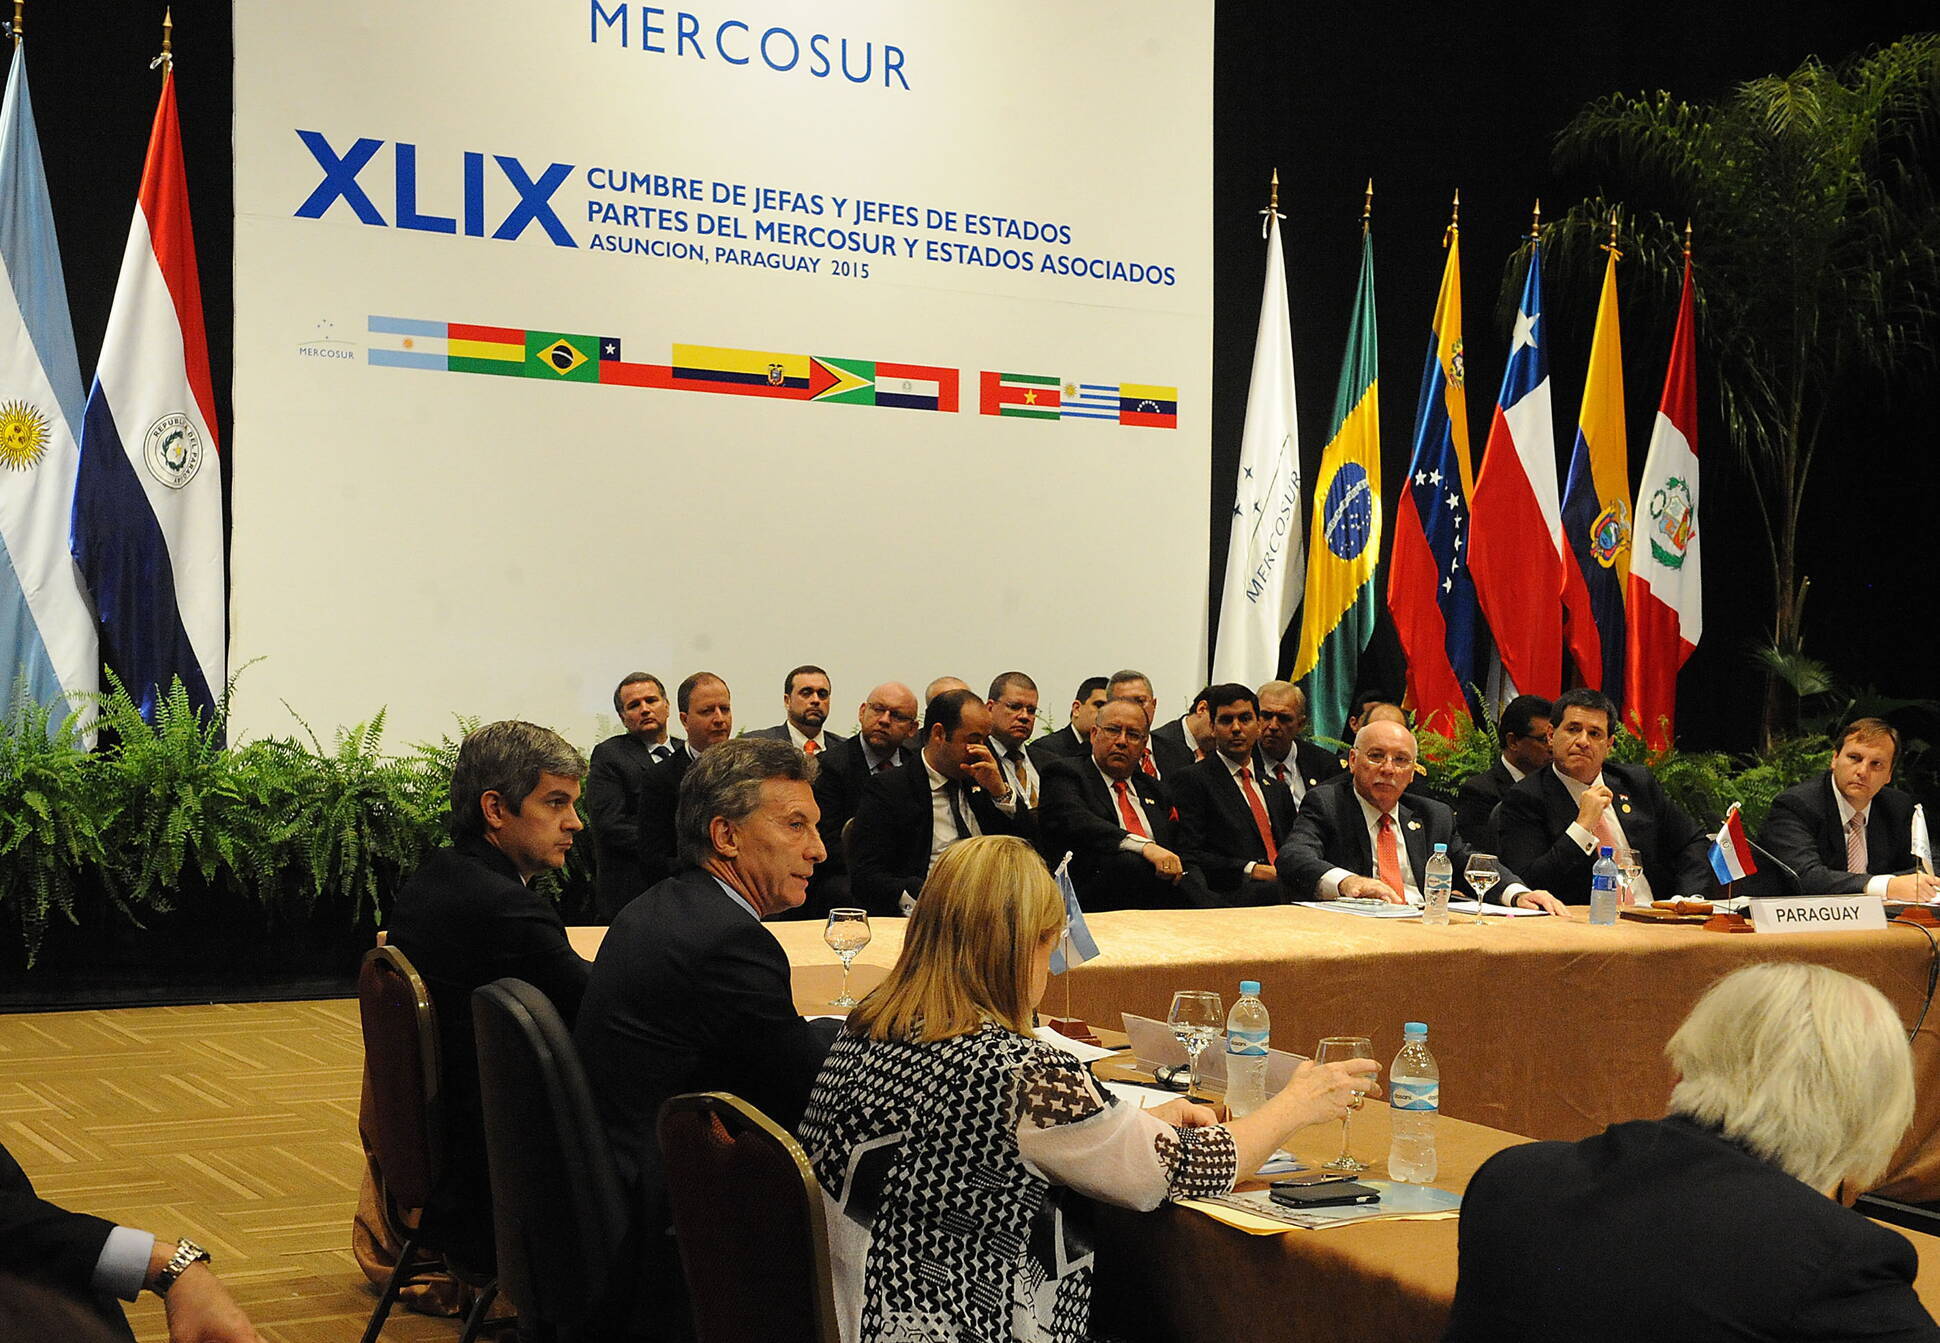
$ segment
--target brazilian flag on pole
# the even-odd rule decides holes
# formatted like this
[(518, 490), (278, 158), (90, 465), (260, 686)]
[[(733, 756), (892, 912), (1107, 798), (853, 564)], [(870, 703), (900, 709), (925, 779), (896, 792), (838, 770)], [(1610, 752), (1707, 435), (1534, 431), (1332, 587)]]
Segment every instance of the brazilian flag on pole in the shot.
[(1382, 535), (1378, 398), (1378, 353), (1371, 236), (1364, 235), (1358, 290), (1326, 446), (1315, 488), (1300, 646), (1292, 678), (1306, 680), (1314, 734), (1338, 739), (1343, 737), (1360, 656), (1371, 636), (1377, 609), (1375, 575)]

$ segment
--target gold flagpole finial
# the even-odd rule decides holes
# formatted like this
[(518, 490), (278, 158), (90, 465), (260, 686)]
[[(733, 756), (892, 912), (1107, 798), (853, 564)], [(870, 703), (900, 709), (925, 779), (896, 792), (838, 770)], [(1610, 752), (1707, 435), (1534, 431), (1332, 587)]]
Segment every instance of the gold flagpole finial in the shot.
[(1276, 167), (1271, 174), (1269, 205), (1259, 212), (1262, 216), (1262, 225), (1261, 238), (1269, 238), (1273, 221), (1284, 218), (1278, 207), (1278, 175)]
[(172, 73), (173, 62), (172, 51), (172, 8), (165, 9), (163, 28), (163, 43), (161, 53), (151, 60), (149, 68), (152, 70), (158, 66), (166, 67), (165, 73)]
[(1450, 220), (1445, 229), (1443, 243), (1445, 249), (1459, 235), (1459, 216), (1460, 196), (1459, 187), (1454, 192)]
[(1614, 259), (1621, 260), (1624, 255), (1618, 246), (1619, 222), (1619, 217), (1617, 208), (1613, 206), (1610, 213), (1609, 224), (1609, 241), (1602, 245), (1602, 249), (1611, 254)]
[(1684, 233), (1683, 255), (1687, 263), (1690, 261), (1692, 253), (1692, 222), (1687, 218)]
[(1534, 203), (1530, 237), (1532, 241), (1539, 241), (1540, 230), (1541, 210), (1540, 198), (1537, 198)]
[(14, 46), (18, 48), (21, 44), (23, 32), (23, 22), (24, 0), (14, 0), (12, 25), (10, 31)]
[(1361, 220), (1362, 232), (1365, 237), (1370, 231), (1372, 200), (1374, 192), (1371, 176), (1367, 181), (1364, 197), (1364, 205)]

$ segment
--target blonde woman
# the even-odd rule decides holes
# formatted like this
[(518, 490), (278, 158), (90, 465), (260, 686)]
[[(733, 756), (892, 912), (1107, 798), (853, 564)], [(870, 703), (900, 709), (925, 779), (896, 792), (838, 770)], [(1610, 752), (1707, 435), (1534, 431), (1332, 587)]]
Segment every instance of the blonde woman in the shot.
[(1914, 1113), (1912, 1058), (1898, 1015), (1878, 989), (1850, 976), (1816, 965), (1769, 963), (1738, 970), (1709, 989), (1665, 1048), (1678, 1077), (1665, 1120), (1624, 1122), (1580, 1143), (1544, 1142), (1511, 1148), (1490, 1159), (1470, 1181), (1461, 1212), (1458, 1284), (1447, 1341), (1500, 1343), (1567, 1338), (1578, 1343), (1643, 1339), (1938, 1340), (1940, 1332), (1912, 1289), (1917, 1257), (1906, 1239), (1835, 1202), (1837, 1188), (1868, 1189), (1883, 1174)]
[(1373, 1090), (1374, 1061), (1302, 1066), (1286, 1088), (1246, 1117), (1218, 1126), (1211, 1111), (1178, 1099), (1149, 1111), (1109, 1098), (1072, 1055), (1032, 1037), (1032, 1012), (1047, 986), (1050, 954), (1064, 926), (1063, 902), (1041, 859), (1021, 839), (992, 836), (962, 841), (945, 852), (923, 886), (896, 967), (852, 1014), (818, 1079), (801, 1133), (827, 1199), (836, 1296), (845, 1343), (944, 1338), (970, 1343), (1028, 1340), (1074, 1343), (1089, 1337), (1090, 1260), (1064, 1219), (1083, 1216), (1068, 1191), (1146, 1211), (1167, 1199), (1222, 1193), (1255, 1169), (1296, 1129), (1342, 1118), (1356, 1090)]

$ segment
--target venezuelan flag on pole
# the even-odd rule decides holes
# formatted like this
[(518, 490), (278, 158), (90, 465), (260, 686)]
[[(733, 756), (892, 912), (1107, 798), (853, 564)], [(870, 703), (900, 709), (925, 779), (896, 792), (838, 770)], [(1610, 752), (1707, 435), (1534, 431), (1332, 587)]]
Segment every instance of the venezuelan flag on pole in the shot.
[(1673, 742), (1677, 674), (1702, 637), (1701, 552), (1698, 512), (1699, 491), (1692, 274), (1687, 250), (1681, 300), (1664, 387), (1637, 498), (1645, 515), (1639, 550), (1629, 572), (1625, 724), (1654, 751), (1666, 749)]
[(70, 539), (74, 555), (95, 597), (101, 625), (101, 655), (148, 717), (178, 676), (194, 709), (209, 711), (226, 685), (226, 623), (222, 501), (213, 398), (171, 65), (165, 73), (131, 228), (95, 378), (86, 406)]
[(1617, 249), (1610, 246), (1575, 442), (1561, 508), (1563, 528), (1571, 553), (1565, 557), (1563, 598), (1566, 641), (1585, 685), (1623, 700), (1625, 651), (1625, 588), (1630, 570), (1631, 522), (1621, 348), (1616, 290)]
[(11, 697), (18, 679), (34, 702), (53, 707), (52, 728), (65, 718), (62, 700), (98, 690), (98, 650), (93, 612), (69, 550), (68, 525), (79, 459), (75, 430), (81, 423), (84, 401), (64, 279), (29, 93), (24, 44), (16, 46), (0, 116), (0, 265), (5, 291), (0, 297), (0, 697)]
[(1376, 613), (1375, 573), (1382, 530), (1378, 402), (1378, 356), (1371, 237), (1364, 234), (1358, 289), (1326, 447), (1315, 489), (1301, 638), (1293, 679), (1309, 679), (1308, 698), (1315, 734), (1339, 739), (1344, 731), (1360, 657), (1371, 635)]
[(1409, 475), (1399, 498), (1388, 581), (1388, 605), (1407, 659), (1407, 693), (1424, 728), (1452, 736), (1457, 715), (1471, 711), (1464, 687), (1477, 683), (1475, 636), (1478, 614), (1467, 552), (1472, 475), (1463, 364), (1458, 226), (1451, 222), (1445, 238), (1448, 253), (1421, 384)]

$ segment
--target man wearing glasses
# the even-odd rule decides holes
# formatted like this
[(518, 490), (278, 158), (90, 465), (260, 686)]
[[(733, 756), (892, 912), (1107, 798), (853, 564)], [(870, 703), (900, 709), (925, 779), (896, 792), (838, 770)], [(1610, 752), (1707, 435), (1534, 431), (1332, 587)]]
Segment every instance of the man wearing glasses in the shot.
[(818, 866), (801, 917), (823, 919), (829, 909), (849, 903), (849, 872), (842, 844), (842, 829), (854, 815), (865, 784), (870, 777), (912, 764), (918, 751), (910, 744), (918, 725), (918, 708), (914, 692), (903, 683), (891, 682), (874, 687), (857, 710), (858, 732), (845, 739), (840, 739), (818, 758), (820, 766), (812, 788), (822, 815), (818, 827), (829, 856)]
[(1513, 698), (1502, 712), (1498, 723), (1501, 748), (1499, 760), (1487, 770), (1464, 781), (1459, 790), (1456, 811), (1458, 828), (1468, 842), (1492, 851), (1498, 846), (1493, 812), (1512, 786), (1550, 763), (1551, 703), (1540, 696), (1524, 694)]
[[(1414, 735), (1400, 724), (1378, 719), (1360, 728), (1348, 758), (1347, 774), (1310, 789), (1278, 856), (1276, 867), (1289, 900), (1376, 899), (1392, 903), (1420, 904), (1428, 859), (1437, 843), (1446, 844), (1457, 887), (1469, 898), (1475, 897), (1464, 876), (1470, 851), (1456, 831), (1452, 809), (1425, 797), (1402, 798), (1415, 773), (1417, 753)], [(1561, 903), (1545, 891), (1529, 889), (1505, 863), (1492, 896), (1509, 904), (1563, 913)]]
[(1040, 694), (1032, 678), (1022, 672), (1009, 671), (999, 674), (991, 683), (986, 704), (991, 719), (989, 742), (992, 753), (1024, 804), (1034, 809), (1039, 804), (1040, 782), (1038, 769), (1026, 746), (1035, 731)]

